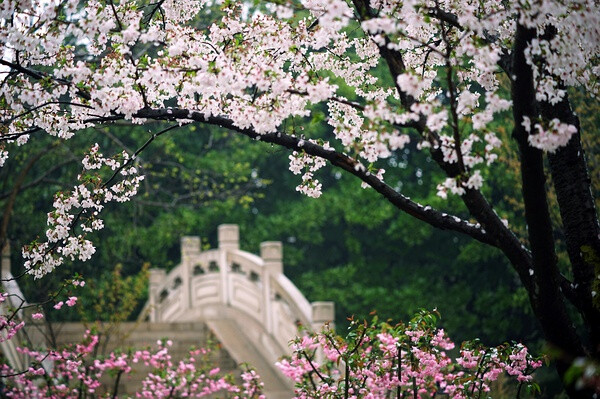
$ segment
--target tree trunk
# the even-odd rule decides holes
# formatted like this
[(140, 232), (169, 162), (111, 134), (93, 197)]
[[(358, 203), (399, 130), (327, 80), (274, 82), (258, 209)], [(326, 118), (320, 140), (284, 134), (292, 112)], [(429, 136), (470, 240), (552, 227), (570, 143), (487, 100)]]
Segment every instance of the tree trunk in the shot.
[(568, 95), (557, 105), (542, 104), (541, 110), (544, 118), (548, 120), (558, 118), (561, 122), (571, 124), (577, 127), (577, 133), (573, 135), (567, 146), (559, 148), (556, 153), (548, 155), (553, 182), (557, 197), (565, 238), (567, 250), (571, 263), (574, 280), (573, 289), (575, 296), (573, 302), (584, 318), (590, 339), (589, 352), (596, 360), (600, 359), (600, 309), (593, 306), (592, 285), (595, 278), (600, 272), (600, 228), (584, 152), (581, 143), (579, 118), (573, 113), (570, 105)]
[[(554, 244), (553, 229), (547, 202), (546, 185), (542, 151), (531, 146), (528, 141), (529, 132), (522, 123), (526, 117), (534, 124), (538, 117), (539, 111), (536, 97), (532, 70), (525, 57), (525, 50), (536, 36), (536, 30), (526, 28), (518, 23), (516, 31), (513, 53), (511, 96), (513, 101), (514, 130), (512, 135), (519, 145), (523, 198), (533, 262), (531, 273), (534, 279), (534, 288), (528, 290), (531, 305), (547, 341), (558, 352), (555, 361), (556, 370), (564, 383), (564, 377), (575, 359), (585, 355), (584, 347), (568, 312), (564, 301)], [(571, 398), (591, 398), (592, 390), (577, 390), (572, 384), (563, 384)]]

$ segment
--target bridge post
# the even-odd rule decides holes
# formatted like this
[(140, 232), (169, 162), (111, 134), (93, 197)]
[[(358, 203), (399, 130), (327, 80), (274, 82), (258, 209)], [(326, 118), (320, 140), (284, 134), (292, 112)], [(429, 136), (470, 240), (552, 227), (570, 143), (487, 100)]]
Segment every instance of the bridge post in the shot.
[(197, 236), (185, 236), (180, 239), (181, 251), (181, 257), (182, 271), (180, 276), (182, 283), (180, 287), (182, 291), (181, 299), (184, 305), (184, 309), (191, 309), (192, 305), (191, 296), (192, 298), (190, 280), (195, 259), (197, 259), (201, 251), (201, 238)]
[(234, 224), (223, 224), (218, 226), (219, 265), (221, 278), (222, 298), (222, 303), (229, 306), (231, 303), (232, 294), (228, 276), (229, 270), (229, 266), (227, 262), (227, 251), (239, 250), (239, 226)]
[(265, 268), (270, 271), (272, 275), (283, 274), (282, 251), (282, 243), (278, 241), (268, 241), (260, 243), (260, 255), (264, 262)]
[(185, 236), (180, 239), (181, 249), (181, 259), (182, 263), (192, 263), (195, 258), (201, 253), (200, 249), (201, 243), (201, 238), (197, 236)]
[(163, 269), (153, 268), (149, 270), (149, 299), (150, 311), (149, 318), (151, 322), (160, 322), (161, 320), (158, 307), (159, 303), (159, 288), (164, 282), (166, 278), (166, 271)]
[[(331, 330), (335, 329), (335, 303), (331, 301), (319, 301), (311, 303), (312, 313), (311, 323), (312, 322), (311, 327), (313, 331), (319, 333), (323, 329), (325, 325), (328, 325)], [(325, 359), (325, 354), (322, 348), (318, 348), (315, 354), (315, 360), (319, 363), (323, 363)]]
[(10, 249), (10, 245), (8, 241), (7, 239), (2, 250), (1, 273), (1, 277), (4, 279), (8, 278), (8, 277), (11, 273)]
[(224, 249), (235, 250), (239, 249), (239, 226), (235, 224), (223, 224), (218, 226), (218, 245), (220, 249)]
[(335, 303), (332, 301), (318, 301), (311, 303), (312, 311), (312, 326), (313, 331), (318, 332), (324, 327), (327, 323), (331, 329), (335, 329)]
[(264, 323), (268, 332), (272, 334), (274, 333), (273, 310), (272, 305), (271, 282), (271, 278), (276, 278), (278, 275), (283, 273), (282, 253), (282, 243), (277, 241), (269, 241), (260, 243), (260, 256), (264, 262), (263, 274), (261, 278), (263, 282), (263, 289), (262, 308), (264, 311)]

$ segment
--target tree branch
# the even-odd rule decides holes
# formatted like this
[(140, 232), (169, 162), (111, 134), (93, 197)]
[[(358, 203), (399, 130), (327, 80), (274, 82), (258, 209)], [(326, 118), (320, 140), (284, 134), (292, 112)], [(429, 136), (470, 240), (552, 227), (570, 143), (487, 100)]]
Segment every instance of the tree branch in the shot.
[[(518, 273), (522, 282), (528, 290), (532, 288), (532, 280), (528, 272), (531, 265), (531, 255), (515, 235), (503, 223), (496, 213), (491, 205), (479, 190), (468, 189), (461, 197), (471, 214), (483, 227), (493, 241), (492, 245), (500, 248), (511, 262)], [(401, 53), (390, 49), (386, 46), (379, 46), (381, 56), (387, 63), (392, 79), (396, 82), (399, 75), (405, 73), (406, 69)], [(462, 171), (457, 163), (448, 163), (444, 161), (444, 157), (440, 146), (433, 146), (430, 150), (432, 157), (448, 177), (457, 177)], [(368, 2), (364, 0), (352, 0), (361, 20), (372, 18)], [(412, 96), (407, 95), (396, 85), (403, 107), (408, 111), (416, 101)], [(416, 122), (415, 127), (423, 137), (433, 134), (426, 131), (425, 119), (422, 115), (420, 120)], [(386, 44), (390, 40), (386, 38)], [(455, 143), (457, 147), (461, 144)]]
[[(134, 118), (142, 118), (173, 121), (180, 120), (192, 120), (202, 123), (221, 127), (237, 132), (255, 140), (276, 144), (291, 150), (304, 151), (308, 154), (328, 160), (331, 164), (344, 170), (354, 175), (372, 187), (397, 208), (406, 213), (437, 228), (444, 230), (450, 230), (465, 234), (483, 243), (495, 245), (495, 241), (481, 228), (457, 217), (440, 212), (428, 206), (424, 206), (399, 193), (370, 173), (354, 159), (346, 155), (299, 138), (279, 132), (264, 134), (258, 134), (253, 129), (237, 127), (231, 119), (220, 116), (206, 116), (205, 114), (184, 109), (143, 109), (134, 114)], [(85, 121), (89, 122), (104, 123), (123, 119), (123, 115), (113, 115), (113, 116), (93, 118)]]

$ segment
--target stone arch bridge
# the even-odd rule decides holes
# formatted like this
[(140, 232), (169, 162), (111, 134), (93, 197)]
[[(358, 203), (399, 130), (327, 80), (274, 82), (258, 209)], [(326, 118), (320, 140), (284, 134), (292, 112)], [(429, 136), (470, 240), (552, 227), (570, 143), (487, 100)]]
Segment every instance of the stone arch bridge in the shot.
[(167, 274), (164, 269), (151, 269), (149, 281), (149, 299), (140, 315), (140, 319), (151, 322), (205, 322), (223, 346), (237, 362), (247, 362), (257, 369), (265, 384), (269, 398), (289, 398), (293, 384), (282, 375), (274, 365), (282, 355), (290, 353), (288, 342), (296, 336), (299, 324), (311, 329), (320, 329), (324, 323), (332, 323), (334, 319), (334, 302), (309, 302), (296, 287), (283, 273), (282, 242), (263, 242), (260, 246), (260, 256), (239, 249), (239, 227), (233, 224), (225, 224), (218, 227), (218, 247), (204, 252), (200, 250), (201, 242), (200, 237), (181, 237), (181, 263)]

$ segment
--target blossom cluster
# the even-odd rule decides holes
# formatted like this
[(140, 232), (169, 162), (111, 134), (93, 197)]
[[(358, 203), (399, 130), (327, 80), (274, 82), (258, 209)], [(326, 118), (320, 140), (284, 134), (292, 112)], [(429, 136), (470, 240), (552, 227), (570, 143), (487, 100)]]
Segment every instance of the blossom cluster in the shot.
[[(38, 308), (40, 305), (35, 305), (27, 304), (13, 278), (9, 275), (7, 280), (0, 289), (0, 343), (12, 340), (23, 340), (24, 336), (20, 335), (24, 330), (26, 323), (25, 319), (26, 309), (31, 308)], [(74, 278), (66, 281), (58, 291), (50, 296), (48, 302), (55, 301), (66, 289), (70, 296), (64, 301), (57, 301), (53, 307), (59, 311), (66, 302), (67, 307), (72, 307), (77, 304), (78, 296), (73, 296), (69, 286), (80, 287), (85, 286), (85, 282), (79, 275)], [(44, 314), (39, 311), (30, 314), (31, 321), (44, 319)]]
[[(24, 265), (25, 269), (36, 278), (40, 278), (62, 264), (66, 259), (84, 261), (90, 258), (95, 252), (95, 248), (90, 240), (86, 238), (87, 234), (104, 228), (103, 220), (99, 216), (105, 205), (111, 202), (125, 202), (137, 193), (140, 183), (144, 179), (133, 164), (134, 160), (125, 152), (113, 157), (104, 157), (99, 151), (99, 147), (96, 143), (82, 161), (83, 171), (78, 177), (79, 184), (74, 187), (71, 192), (61, 192), (56, 195), (53, 205), (54, 209), (48, 213), (46, 237), (46, 241), (33, 243), (23, 249)], [(99, 170), (104, 167), (113, 175), (105, 181), (100, 174), (90, 171)]]
[[(322, 158), (309, 155), (304, 151), (300, 149), (300, 152), (294, 150), (289, 157), (290, 162), (289, 169), (293, 173), (297, 175), (302, 173), (302, 183), (296, 187), (296, 190), (310, 197), (317, 198), (321, 195), (322, 184), (320, 183), (318, 179), (314, 179), (314, 173), (326, 165), (326, 161)], [(297, 146), (301, 148), (305, 145), (305, 140), (300, 140)], [(326, 149), (331, 149), (328, 142), (320, 144)], [(309, 143), (317, 143), (317, 141), (310, 139)]]
[(535, 131), (532, 131), (531, 121), (529, 117), (525, 116), (522, 121), (522, 125), (527, 132), (531, 133), (528, 137), (528, 141), (532, 146), (548, 152), (553, 153), (558, 149), (566, 145), (571, 138), (571, 136), (577, 132), (577, 128), (572, 125), (560, 122), (560, 120), (556, 118), (551, 120), (546, 129), (540, 123), (536, 123), (532, 126)]
[(10, 340), (25, 326), (24, 322), (18, 319), (16, 311), (10, 312), (6, 311), (7, 307), (12, 307), (9, 299), (8, 301), (9, 294), (5, 292), (0, 292), (0, 308), (2, 311), (0, 315), (0, 343)]
[[(474, 398), (490, 390), (490, 384), (505, 373), (520, 384), (533, 385), (532, 372), (541, 365), (541, 361), (531, 356), (522, 344), (504, 344), (494, 348), (486, 348), (476, 340), (463, 343), (455, 359), (448, 354), (456, 348), (444, 331), (437, 327), (438, 314), (422, 311), (406, 324), (379, 323), (376, 317), (370, 324), (353, 321), (345, 339), (326, 329), (319, 333), (305, 332), (291, 343), (293, 354), (291, 358), (285, 358), (276, 364), (285, 376), (296, 383), (295, 397), (299, 399), (339, 397), (381, 399), (388, 398), (390, 394), (429, 397), (442, 392), (453, 398)], [(133, 373), (144, 376), (135, 398), (210, 397), (215, 394), (232, 399), (265, 399), (259, 375), (249, 367), (241, 373), (241, 383), (236, 383), (232, 375), (223, 376), (218, 367), (213, 366), (210, 349), (193, 349), (185, 359), (175, 362), (168, 351), (174, 342), (167, 339), (159, 340), (155, 348), (111, 352), (105, 356), (96, 356), (100, 336), (88, 330), (82, 342), (59, 348), (38, 350), (25, 347), (15, 347), (18, 353), (29, 358), (30, 365), (24, 370), (14, 370), (7, 364), (0, 365), (0, 372), (4, 377), (4, 393), (11, 398), (38, 398), (121, 397), (118, 393), (119, 381), (125, 384)], [(21, 321), (16, 329), (5, 323), (0, 330), (13, 335), (25, 324)], [(70, 296), (66, 302), (68, 306), (76, 305), (77, 297)], [(75, 287), (85, 285), (83, 281), (77, 279), (71, 282)], [(43, 319), (42, 313), (34, 313), (32, 320)], [(61, 310), (63, 300), (53, 307)]]
[(408, 323), (394, 326), (387, 323), (378, 323), (376, 319), (370, 324), (353, 322), (349, 334), (345, 339), (328, 330), (318, 333), (312, 333), (296, 339), (293, 347), (294, 353), (290, 359), (283, 360), (277, 364), (284, 374), (296, 382), (296, 399), (345, 397), (352, 398), (385, 398), (406, 395), (410, 397), (432, 397), (438, 394), (445, 394), (453, 398), (475, 398), (490, 390), (490, 383), (498, 379), (500, 375), (505, 374), (516, 380), (520, 384), (532, 384), (532, 372), (543, 363), (530, 355), (526, 347), (520, 344), (505, 344), (492, 348), (486, 348), (477, 341), (466, 342), (461, 345), (458, 356), (453, 359), (448, 353), (456, 347), (442, 329), (436, 328), (437, 317), (434, 313), (422, 312)]
[[(0, 343), (13, 338), (15, 352), (30, 364), (23, 370), (14, 369), (7, 363), (0, 363), (0, 373), (3, 377), (2, 392), (4, 397), (25, 399), (36, 398), (62, 399), (88, 397), (126, 397), (118, 392), (120, 385), (128, 384), (133, 374), (143, 373), (141, 385), (135, 394), (137, 398), (202, 397), (224, 397), (234, 399), (266, 399), (262, 393), (263, 385), (258, 374), (249, 367), (244, 367), (239, 384), (233, 374), (224, 374), (215, 366), (211, 348), (190, 350), (187, 357), (179, 361), (173, 361), (168, 349), (174, 344), (170, 339), (159, 340), (154, 348), (119, 350), (98, 357), (100, 339), (98, 334), (87, 329), (82, 342), (55, 348), (36, 349), (19, 345), (14, 337), (25, 327), (23, 304), (15, 308), (9, 299), (12, 294), (0, 293)], [(65, 282), (59, 293), (67, 289), (68, 300), (56, 302), (53, 308), (59, 311), (65, 304), (70, 307), (77, 305), (77, 297), (71, 295), (70, 287), (84, 287), (86, 282), (77, 276)], [(42, 312), (32, 313), (30, 324), (45, 318)], [(21, 336), (19, 342), (28, 342)], [(58, 298), (57, 293), (50, 301)], [(26, 305), (30, 307), (39, 305)]]

